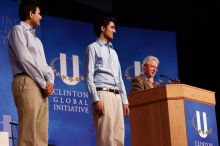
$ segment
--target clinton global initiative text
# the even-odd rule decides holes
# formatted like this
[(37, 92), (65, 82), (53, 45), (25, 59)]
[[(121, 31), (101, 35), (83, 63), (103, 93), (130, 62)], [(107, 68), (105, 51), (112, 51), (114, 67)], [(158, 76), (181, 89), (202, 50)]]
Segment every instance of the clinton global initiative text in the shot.
[(90, 100), (88, 97), (88, 92), (86, 92), (70, 90), (59, 89), (55, 89), (53, 94), (54, 96), (52, 101), (53, 103), (53, 110), (55, 111), (70, 112), (85, 113), (89, 113), (89, 107), (88, 107)]

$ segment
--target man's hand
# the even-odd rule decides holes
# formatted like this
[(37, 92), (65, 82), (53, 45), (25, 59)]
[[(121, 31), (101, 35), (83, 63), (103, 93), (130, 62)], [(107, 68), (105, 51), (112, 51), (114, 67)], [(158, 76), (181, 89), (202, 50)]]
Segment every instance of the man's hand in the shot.
[(54, 84), (50, 83), (47, 83), (46, 88), (47, 89), (43, 89), (44, 96), (47, 97), (52, 95), (53, 93), (54, 88)]
[(46, 88), (48, 92), (48, 94), (49, 96), (53, 94), (54, 86), (54, 84), (50, 83), (49, 82), (46, 86)]
[(130, 114), (129, 105), (128, 104), (124, 104), (123, 107), (123, 111), (124, 117), (130, 116), (128, 115)]
[(100, 101), (94, 103), (96, 113), (101, 116), (105, 114), (104, 106), (102, 102)]

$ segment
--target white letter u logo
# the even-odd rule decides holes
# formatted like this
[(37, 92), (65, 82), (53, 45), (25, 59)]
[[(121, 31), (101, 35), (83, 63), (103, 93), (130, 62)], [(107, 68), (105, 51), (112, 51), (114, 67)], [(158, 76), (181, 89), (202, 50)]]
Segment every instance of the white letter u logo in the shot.
[(200, 113), (199, 111), (196, 111), (197, 123), (199, 135), (203, 138), (206, 138), (208, 134), (207, 122), (206, 113), (204, 112), (202, 112), (203, 114), (202, 113), (203, 117), (203, 122), (204, 130), (201, 129)]
[(60, 66), (61, 78), (63, 81), (65, 83), (69, 85), (74, 85), (78, 83), (79, 83), (80, 79), (79, 78), (79, 65), (78, 56), (74, 55), (72, 55), (73, 69), (73, 75), (72, 77), (68, 77), (67, 74), (66, 56), (66, 54), (62, 53), (60, 53)]

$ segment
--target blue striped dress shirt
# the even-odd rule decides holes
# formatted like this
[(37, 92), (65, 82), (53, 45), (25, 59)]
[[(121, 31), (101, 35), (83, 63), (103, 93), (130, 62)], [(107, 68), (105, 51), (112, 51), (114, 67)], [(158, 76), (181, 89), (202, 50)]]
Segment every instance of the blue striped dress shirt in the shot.
[(122, 78), (121, 69), (120, 65), (116, 51), (112, 48), (112, 43), (105, 44), (105, 43), (98, 39), (96, 42), (94, 42), (87, 47), (86, 54), (86, 60), (85, 65), (86, 63), (85, 72), (85, 78), (90, 96), (92, 97), (92, 101), (95, 102), (100, 101), (100, 99), (98, 96), (97, 92), (96, 87), (102, 87), (119, 90), (122, 99), (122, 103), (124, 104), (128, 104), (127, 96), (124, 84)]
[(54, 83), (54, 74), (52, 68), (47, 64), (44, 52), (44, 49), (40, 39), (35, 36), (35, 30), (28, 24), (22, 21), (21, 20), (20, 24), (13, 27), (8, 36), (9, 50), (9, 59), (11, 66), (13, 74), (14, 75), (18, 73), (27, 73), (41, 88), (45, 89), (46, 87), (47, 82)]

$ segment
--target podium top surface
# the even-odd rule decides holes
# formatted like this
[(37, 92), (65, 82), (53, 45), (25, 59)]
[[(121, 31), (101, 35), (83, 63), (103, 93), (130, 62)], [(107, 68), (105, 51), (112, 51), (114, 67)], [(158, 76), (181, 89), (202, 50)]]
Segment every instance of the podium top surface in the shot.
[(164, 100), (183, 100), (185, 99), (203, 103), (207, 104), (214, 105), (216, 104), (215, 97), (215, 92), (192, 86), (184, 84), (167, 84), (167, 85), (159, 87), (141, 91), (137, 92), (130, 93), (128, 96), (128, 98), (130, 106), (134, 106), (140, 104), (144, 104), (161, 101)]

